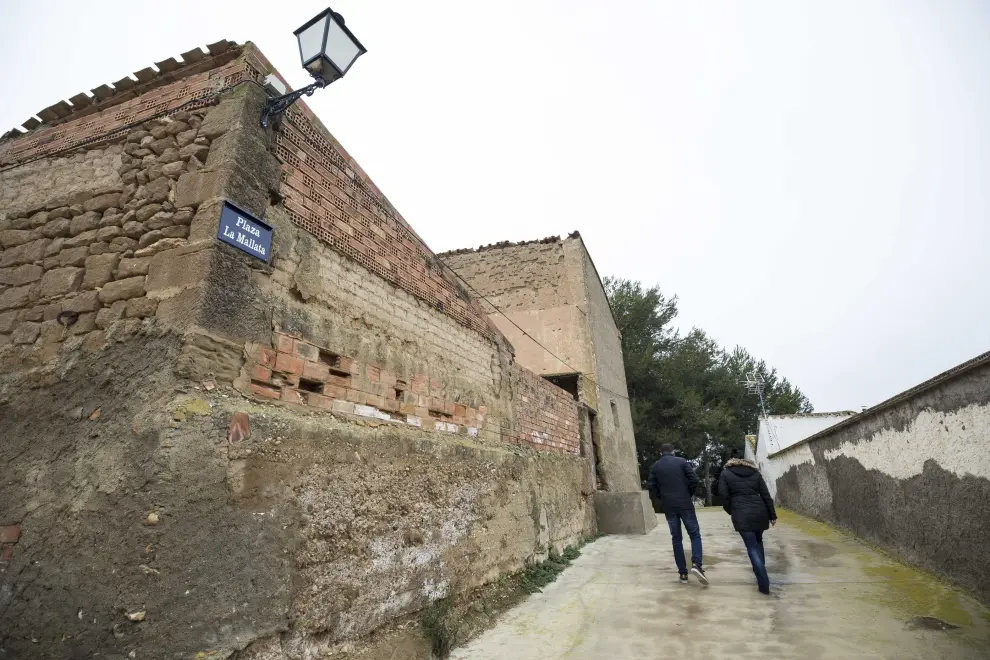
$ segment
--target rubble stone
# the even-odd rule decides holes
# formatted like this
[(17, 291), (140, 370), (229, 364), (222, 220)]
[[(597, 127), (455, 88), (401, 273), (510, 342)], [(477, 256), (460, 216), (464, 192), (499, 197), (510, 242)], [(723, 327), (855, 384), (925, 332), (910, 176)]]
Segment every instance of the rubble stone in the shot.
[(40, 334), (41, 324), (36, 322), (24, 322), (15, 327), (11, 337), (14, 344), (27, 344), (34, 343)]
[(84, 272), (83, 268), (73, 267), (65, 267), (47, 271), (44, 275), (41, 281), (40, 296), (47, 298), (66, 294), (78, 290), (83, 280)]
[(103, 286), (111, 281), (115, 269), (120, 258), (119, 254), (113, 253), (107, 253), (105, 254), (89, 256), (86, 260), (86, 270), (82, 285), (83, 290), (92, 289)]
[(134, 277), (107, 283), (102, 289), (99, 294), (100, 301), (104, 304), (108, 304), (123, 300), (144, 296), (144, 290), (145, 276)]
[(89, 249), (87, 245), (74, 248), (69, 248), (62, 251), (57, 255), (59, 265), (63, 267), (68, 266), (84, 266), (86, 260), (89, 254)]
[(20, 266), (4, 269), (0, 269), (0, 285), (20, 286), (40, 280), (44, 271), (40, 266), (33, 264), (25, 264)]
[(116, 207), (119, 203), (120, 197), (120, 193), (107, 193), (93, 198), (84, 203), (82, 208), (86, 211), (102, 212), (112, 207)]
[(0, 267), (6, 267), (13, 266), (40, 261), (44, 258), (46, 249), (50, 243), (50, 239), (38, 239), (31, 242), (4, 250), (0, 255)]
[(70, 226), (70, 235), (76, 236), (85, 232), (99, 228), (102, 215), (94, 211), (89, 211), (71, 220)]

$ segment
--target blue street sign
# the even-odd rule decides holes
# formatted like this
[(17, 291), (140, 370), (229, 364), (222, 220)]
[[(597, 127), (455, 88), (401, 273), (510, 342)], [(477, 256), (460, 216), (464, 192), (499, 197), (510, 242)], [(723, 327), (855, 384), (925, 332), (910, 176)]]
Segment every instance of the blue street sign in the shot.
[(228, 244), (267, 263), (270, 259), (273, 228), (228, 201), (224, 201), (220, 218), (218, 238)]

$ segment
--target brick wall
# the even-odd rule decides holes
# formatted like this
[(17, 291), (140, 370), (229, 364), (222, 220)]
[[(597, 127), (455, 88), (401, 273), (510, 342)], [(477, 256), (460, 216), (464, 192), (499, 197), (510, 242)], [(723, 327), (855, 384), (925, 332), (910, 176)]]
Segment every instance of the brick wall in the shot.
[(242, 392), (259, 399), (385, 423), (415, 427), (425, 431), (460, 435), (488, 442), (506, 442), (553, 452), (579, 455), (578, 410), (570, 395), (511, 361), (511, 355), (497, 343), (465, 327), (400, 288), (385, 281), (344, 256), (312, 239), (301, 240), (292, 251), (300, 260), (275, 259), (271, 283), (274, 299), (286, 301), (307, 271), (314, 280), (306, 285), (310, 299), (284, 308), (277, 304), (273, 313), (276, 329), (269, 344), (246, 346), (247, 364), (235, 385)]
[(425, 373), (418, 373), (398, 375), (381, 366), (341, 355), (292, 335), (275, 332), (273, 348), (254, 346), (249, 351), (250, 392), (255, 396), (268, 399), (278, 399), (319, 409), (395, 422), (420, 428), (477, 437), (488, 408), (470, 396), (454, 395), (444, 382)]
[(518, 425), (512, 441), (518, 444), (528, 444), (544, 450), (580, 455), (580, 438), (577, 402), (566, 392), (524, 368), (517, 366), (514, 370), (515, 382), (515, 398), (514, 407), (518, 421)]
[(492, 321), (513, 343), (519, 363), (541, 374), (550, 374), (577, 371), (590, 377), (579, 379), (580, 400), (598, 413), (596, 423), (600, 441), (600, 476), (606, 490), (632, 492), (641, 488), (620, 337), (598, 272), (580, 236), (576, 232), (563, 240), (556, 237), (518, 243), (499, 243), (474, 250), (461, 250), (439, 255), (448, 265), (501, 311), (486, 305)]
[(356, 169), (330, 134), (303, 104), (288, 111), (282, 131), (275, 135), (275, 153), (283, 164), (285, 206), (293, 222), (378, 276), (412, 294), (471, 329), (486, 336), (493, 336), (493, 331), (485, 316), (465, 292), (459, 289), (450, 275), (443, 273), (432, 252), (362, 173)]

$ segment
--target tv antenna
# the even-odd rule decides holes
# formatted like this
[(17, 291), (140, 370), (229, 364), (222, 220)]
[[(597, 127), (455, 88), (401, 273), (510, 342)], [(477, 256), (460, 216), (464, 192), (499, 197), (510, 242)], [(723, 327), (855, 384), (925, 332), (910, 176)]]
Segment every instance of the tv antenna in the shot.
[(769, 419), (766, 408), (764, 396), (765, 386), (765, 382), (761, 376), (755, 371), (750, 371), (741, 383), (750, 394), (755, 394), (758, 398), (763, 418), (766, 423), (771, 444), (778, 450), (780, 449), (780, 444), (773, 425)]

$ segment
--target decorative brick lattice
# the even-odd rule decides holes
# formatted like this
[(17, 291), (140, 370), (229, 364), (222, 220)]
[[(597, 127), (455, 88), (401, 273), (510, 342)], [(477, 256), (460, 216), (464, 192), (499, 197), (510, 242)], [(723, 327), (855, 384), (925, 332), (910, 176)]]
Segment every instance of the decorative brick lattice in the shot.
[(385, 198), (341, 152), (335, 141), (303, 105), (289, 110), (282, 131), (276, 134), (275, 153), (283, 164), (283, 189), (286, 209), (294, 223), (319, 238), (335, 250), (353, 260), (390, 283), (406, 291), (462, 324), (487, 337), (494, 337), (494, 332), (486, 317), (465, 292), (459, 292), (450, 275), (446, 275), (433, 253), (391, 206)]

